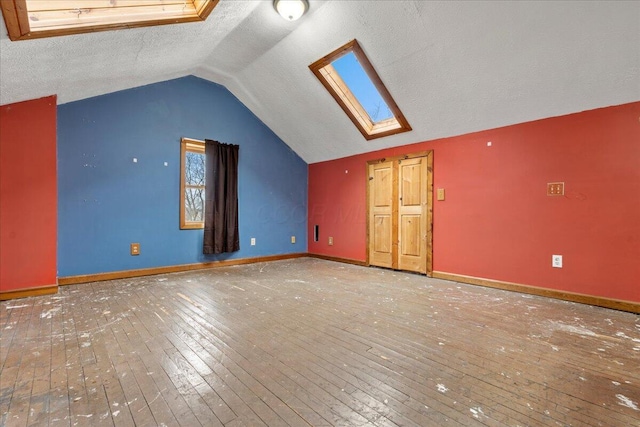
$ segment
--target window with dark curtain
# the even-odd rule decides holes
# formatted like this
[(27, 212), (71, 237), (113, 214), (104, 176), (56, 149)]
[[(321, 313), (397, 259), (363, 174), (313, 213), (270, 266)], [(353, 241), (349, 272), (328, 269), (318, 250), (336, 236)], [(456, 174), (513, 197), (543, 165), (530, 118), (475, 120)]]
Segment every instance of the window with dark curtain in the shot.
[(205, 140), (205, 158), (206, 158), (204, 231), (203, 254), (215, 254), (238, 251), (240, 249), (239, 240), (238, 217), (238, 167), (239, 145), (225, 144), (211, 140)]

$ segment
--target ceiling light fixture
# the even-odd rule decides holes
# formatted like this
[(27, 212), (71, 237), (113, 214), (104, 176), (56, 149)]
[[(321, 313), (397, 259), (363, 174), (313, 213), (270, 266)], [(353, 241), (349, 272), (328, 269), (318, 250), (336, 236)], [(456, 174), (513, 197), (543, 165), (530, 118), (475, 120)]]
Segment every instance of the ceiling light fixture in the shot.
[(300, 18), (308, 10), (309, 4), (307, 0), (274, 0), (273, 5), (276, 11), (284, 18), (289, 21), (294, 21)]

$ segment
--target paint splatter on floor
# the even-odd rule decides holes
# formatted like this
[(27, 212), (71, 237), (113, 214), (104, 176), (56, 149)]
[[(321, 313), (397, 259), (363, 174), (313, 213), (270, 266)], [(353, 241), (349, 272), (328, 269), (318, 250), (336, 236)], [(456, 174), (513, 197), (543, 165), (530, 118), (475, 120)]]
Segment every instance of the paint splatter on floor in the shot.
[(470, 411), (475, 419), (480, 419), (481, 416), (484, 416), (484, 414), (481, 408), (479, 407), (474, 407), (470, 408)]
[(61, 310), (61, 307), (57, 307), (50, 309), (42, 313), (41, 312), (40, 318), (43, 319), (51, 319), (55, 313)]
[(549, 321), (552, 330), (556, 330), (575, 334), (589, 336), (596, 336), (596, 333), (590, 330), (580, 326), (571, 325), (556, 321)]
[(640, 409), (638, 406), (638, 404), (627, 397), (621, 394), (616, 394), (616, 398), (618, 399), (618, 404), (622, 406), (625, 406), (632, 409), (636, 411), (640, 411)]

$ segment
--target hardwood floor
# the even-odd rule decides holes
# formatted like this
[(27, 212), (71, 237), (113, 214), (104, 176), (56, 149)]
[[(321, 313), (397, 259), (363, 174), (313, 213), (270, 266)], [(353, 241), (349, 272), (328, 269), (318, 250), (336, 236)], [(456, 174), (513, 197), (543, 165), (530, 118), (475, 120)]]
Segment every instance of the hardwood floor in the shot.
[(0, 424), (8, 426), (175, 426), (534, 426), (640, 426), (640, 317), (634, 314), (428, 278), (418, 275), (307, 258), (301, 259), (62, 287), (59, 294), (0, 303)]

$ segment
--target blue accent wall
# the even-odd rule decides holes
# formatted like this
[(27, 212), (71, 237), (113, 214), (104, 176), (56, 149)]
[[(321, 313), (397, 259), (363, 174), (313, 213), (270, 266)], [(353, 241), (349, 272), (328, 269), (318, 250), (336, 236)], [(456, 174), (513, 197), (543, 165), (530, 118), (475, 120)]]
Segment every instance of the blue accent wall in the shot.
[[(58, 273), (59, 277), (220, 260), (292, 253), (307, 252), (307, 164), (224, 87), (189, 75), (178, 79), (65, 104), (58, 106)], [(239, 212), (240, 252), (215, 256), (202, 254), (203, 230), (179, 230), (180, 141), (182, 137), (216, 140), (239, 145)], [(130, 256), (129, 245), (134, 242), (141, 243), (141, 255)], [(250, 246), (251, 237), (256, 237), (256, 246)], [(291, 244), (291, 236), (296, 236), (296, 244)]]

